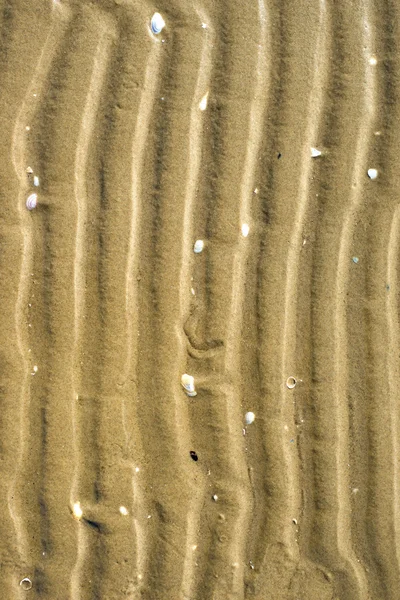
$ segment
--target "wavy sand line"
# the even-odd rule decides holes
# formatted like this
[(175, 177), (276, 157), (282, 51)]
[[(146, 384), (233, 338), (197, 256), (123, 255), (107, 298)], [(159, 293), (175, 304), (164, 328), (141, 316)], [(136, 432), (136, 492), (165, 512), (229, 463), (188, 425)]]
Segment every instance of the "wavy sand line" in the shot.
[[(199, 109), (199, 105), (203, 97), (209, 92), (212, 69), (212, 51), (215, 40), (214, 24), (210, 17), (202, 7), (198, 5), (195, 9), (198, 24), (206, 23), (208, 28), (204, 31), (196, 84), (191, 109), (189, 132), (189, 145), (188, 158), (189, 164), (186, 188), (182, 232), (182, 258), (179, 289), (180, 295), (180, 323), (185, 323), (189, 310), (191, 298), (190, 265), (190, 260), (193, 250), (193, 235), (194, 205), (198, 188), (202, 157), (202, 152), (204, 121), (204, 112)], [(192, 498), (189, 502), (187, 517), (187, 536), (182, 578), (182, 592), (184, 597), (192, 597), (195, 578), (197, 555), (193, 548), (197, 546), (201, 509), (206, 491), (204, 488), (202, 494)], [(180, 360), (184, 363), (186, 352), (186, 331), (180, 330), (181, 343)]]
[[(327, 64), (331, 42), (329, 18), (325, 0), (319, 0), (319, 31), (316, 43), (315, 60), (313, 71), (314, 75), (311, 87), (306, 129), (304, 138), (302, 166), (298, 189), (298, 200), (291, 233), (288, 243), (288, 252), (286, 264), (286, 277), (284, 285), (284, 306), (281, 357), (281, 400), (283, 406), (288, 406), (286, 422), (294, 423), (295, 419), (294, 404), (290, 401), (294, 393), (283, 384), (291, 373), (296, 373), (297, 351), (296, 345), (298, 313), (298, 288), (301, 284), (300, 275), (300, 261), (303, 244), (303, 236), (310, 203), (310, 182), (315, 162), (311, 155), (310, 149), (318, 139), (325, 99), (325, 93), (328, 76)], [(291, 448), (287, 443), (285, 438), (282, 445), (282, 453), (285, 461), (288, 483), (288, 496), (285, 502), (288, 515), (283, 526), (283, 538), (287, 548), (291, 549), (293, 560), (297, 555), (295, 539), (296, 531), (289, 516), (300, 514), (302, 501), (299, 478), (300, 470), (299, 456), (294, 456)]]
[[(86, 263), (85, 258), (85, 222), (87, 218), (86, 173), (91, 142), (98, 112), (104, 82), (110, 57), (111, 46), (115, 33), (111, 21), (101, 16), (101, 30), (97, 32), (98, 42), (93, 58), (92, 73), (83, 113), (76, 151), (75, 166), (75, 198), (77, 206), (77, 218), (75, 243), (74, 286), (75, 301), (74, 306), (74, 321), (75, 325), (73, 354), (78, 362), (83, 341), (81, 335), (81, 329), (85, 308), (85, 299), (84, 295)], [(71, 576), (71, 599), (78, 600), (92, 597), (93, 590), (97, 588), (99, 582), (92, 582), (86, 577), (87, 565), (90, 560), (90, 539), (94, 536), (85, 529), (84, 523), (79, 523), (77, 544), (78, 552), (76, 563)], [(78, 375), (74, 381), (74, 389), (72, 402), (75, 455), (75, 473), (71, 488), (71, 507), (78, 501), (80, 489), (80, 481), (86, 469), (82, 463), (82, 450), (79, 445), (78, 419), (76, 405), (81, 387), (81, 379)], [(91, 477), (97, 477), (94, 472)], [(91, 557), (95, 561), (95, 555)]]
[(364, 86), (363, 117), (360, 123), (351, 180), (353, 184), (350, 191), (349, 206), (346, 212), (341, 233), (336, 276), (336, 288), (334, 321), (335, 325), (334, 334), (334, 385), (337, 415), (339, 421), (337, 429), (337, 493), (341, 499), (338, 503), (337, 526), (337, 537), (338, 549), (353, 573), (358, 586), (358, 594), (361, 599), (367, 597), (368, 586), (364, 568), (360, 565), (352, 548), (351, 535), (351, 515), (349, 483), (347, 473), (347, 469), (349, 445), (348, 432), (349, 431), (347, 397), (348, 376), (347, 367), (347, 336), (341, 335), (347, 331), (346, 295), (349, 281), (350, 249), (357, 216), (363, 204), (362, 184), (365, 180), (366, 161), (370, 144), (372, 128), (376, 110), (376, 85), (375, 72), (368, 61), (372, 53), (373, 35), (370, 31), (371, 25), (371, 8), (368, 2), (363, 2), (363, 34), (360, 42), (365, 63), (365, 81)]
[[(186, 346), (182, 328), (182, 304), (185, 300), (181, 290), (190, 261), (190, 233), (196, 180), (198, 176), (201, 142), (201, 112), (198, 105), (201, 98), (196, 98), (200, 85), (207, 82), (205, 51), (208, 45), (197, 12), (180, 4), (172, 6), (165, 35), (164, 57), (160, 70), (160, 81), (157, 89), (159, 96), (155, 113), (154, 147), (149, 144), (147, 166), (152, 161), (153, 179), (148, 182), (148, 201), (143, 202), (141, 252), (152, 265), (152, 269), (141, 268), (142, 280), (147, 281), (151, 296), (147, 302), (142, 297), (139, 315), (140, 333), (145, 341), (139, 362), (138, 404), (139, 420), (147, 464), (140, 479), (150, 492), (148, 510), (151, 520), (145, 520), (142, 526), (147, 532), (148, 559), (155, 577), (147, 570), (143, 583), (151, 598), (161, 597), (166, 586), (170, 586), (170, 595), (182, 594), (182, 586), (187, 586), (185, 569), (190, 569), (188, 553), (193, 551), (188, 527), (198, 493), (194, 484), (195, 466), (190, 457), (190, 428), (187, 415), (187, 398), (181, 389), (180, 380), (184, 367)], [(199, 48), (195, 63), (187, 59), (190, 48)], [(144, 432), (150, 427), (159, 444), (152, 444)], [(156, 399), (155, 408), (151, 409), (145, 399), (149, 394)], [(185, 27), (194, 27), (190, 40), (183, 35)], [(164, 463), (161, 472), (157, 467), (159, 460)], [(194, 115), (195, 106), (199, 116)]]
[[(241, 432), (243, 418), (238, 377), (240, 370), (241, 331), (243, 322), (245, 273), (254, 225), (251, 221), (251, 202), (263, 133), (263, 126), (268, 95), (265, 90), (269, 77), (268, 15), (264, 2), (260, 1), (252, 9), (252, 32), (256, 31), (250, 62), (244, 73), (245, 79), (254, 73), (251, 83), (251, 99), (243, 101), (243, 84), (238, 75), (239, 66), (228, 59), (223, 65), (227, 71), (219, 85), (224, 87), (219, 90), (225, 97), (226, 122), (222, 121), (220, 156), (222, 164), (230, 155), (237, 170), (232, 176), (238, 188), (226, 189), (216, 181), (217, 208), (213, 210), (209, 227), (210, 245), (206, 252), (210, 254), (211, 268), (204, 284), (212, 290), (210, 311), (205, 319), (211, 319), (211, 338), (222, 338), (223, 346), (218, 351), (210, 350), (204, 354), (204, 359), (216, 365), (211, 369), (216, 373), (204, 383), (210, 394), (208, 417), (215, 425), (214, 455), (210, 464), (212, 484), (221, 499), (220, 511), (229, 513), (229, 523), (219, 520), (214, 510), (208, 507), (202, 516), (202, 530), (213, 521), (211, 537), (204, 547), (201, 566), (197, 575), (196, 589), (201, 586), (203, 597), (212, 597), (224, 593), (242, 597), (244, 592), (243, 580), (246, 561), (247, 535), (251, 516), (252, 498)], [(242, 116), (240, 125), (236, 124), (237, 114), (230, 110), (230, 103), (242, 102)], [(221, 52), (229, 52), (233, 47), (239, 48), (243, 41), (235, 33), (234, 46), (221, 47)], [(241, 235), (241, 225), (249, 224), (249, 239)], [(242, 150), (236, 136), (237, 132), (242, 140), (246, 134), (246, 144)], [(231, 25), (229, 19), (224, 23), (225, 37)], [(217, 23), (218, 31), (223, 27)]]
[[(33, 569), (33, 562), (41, 556), (40, 535), (34, 543), (32, 535), (32, 528), (26, 506), (19, 509), (17, 505), (21, 494), (17, 490), (27, 490), (26, 482), (31, 476), (26, 477), (25, 471), (30, 472), (29, 466), (31, 455), (29, 446), (31, 405), (30, 400), (31, 372), (31, 362), (28, 358), (29, 337), (26, 328), (25, 306), (27, 306), (30, 293), (30, 279), (33, 251), (33, 238), (30, 219), (26, 212), (25, 202), (27, 193), (26, 164), (26, 125), (31, 122), (38, 108), (37, 104), (32, 103), (33, 93), (41, 97), (53, 61), (66, 29), (70, 16), (69, 11), (63, 7), (55, 13), (54, 19), (40, 55), (39, 60), (22, 104), (15, 124), (11, 150), (12, 161), (20, 184), (20, 190), (17, 202), (22, 226), (23, 245), (19, 287), (15, 313), (17, 342), (23, 366), (24, 375), (21, 386), (20, 441), (14, 477), (8, 496), (9, 510), (15, 526), (18, 548), (23, 562)], [(39, 524), (40, 520), (38, 509), (37, 496), (34, 496), (35, 504), (34, 516)]]
[(395, 536), (395, 550), (398, 569), (400, 562), (400, 511), (399, 500), (400, 496), (399, 483), (399, 441), (398, 436), (399, 428), (398, 405), (398, 384), (400, 373), (400, 367), (398, 353), (400, 338), (397, 295), (398, 285), (398, 273), (400, 234), (400, 205), (394, 211), (390, 229), (389, 241), (387, 249), (387, 280), (390, 284), (391, 293), (386, 295), (386, 305), (389, 341), (387, 357), (390, 408), (392, 457), (393, 465), (393, 524)]
[[(148, 142), (148, 135), (155, 103), (161, 64), (161, 44), (156, 44), (150, 52), (145, 72), (144, 85), (137, 114), (135, 135), (132, 145), (132, 162), (131, 179), (132, 183), (131, 196), (131, 221), (129, 237), (129, 246), (126, 273), (126, 304), (127, 326), (127, 348), (124, 381), (132, 369), (136, 372), (138, 356), (137, 325), (135, 326), (131, 314), (136, 310), (138, 287), (134, 275), (137, 271), (140, 258), (140, 243), (139, 238), (142, 188), (141, 177), (141, 171), (144, 167), (144, 158), (145, 148)], [(140, 576), (149, 568), (146, 535), (146, 530), (141, 519), (135, 514), (134, 522), (137, 544), (137, 572)], [(144, 506), (146, 492), (133, 474), (132, 479), (132, 492), (135, 506)], [(129, 400), (125, 398), (123, 402), (123, 425), (127, 446), (130, 446), (129, 426), (127, 422), (128, 409), (127, 404)]]

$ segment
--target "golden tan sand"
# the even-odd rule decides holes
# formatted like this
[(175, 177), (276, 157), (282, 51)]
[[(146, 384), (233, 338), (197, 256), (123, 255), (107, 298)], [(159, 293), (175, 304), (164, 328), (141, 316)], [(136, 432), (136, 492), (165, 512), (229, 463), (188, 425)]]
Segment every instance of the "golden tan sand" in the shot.
[(1, 385), (0, 454), (1, 598), (7, 600), (398, 600), (400, 587), (399, 404), (399, 284), (400, 2), (348, 0), (168, 0), (155, 5), (145, 0), (2, 0), (0, 14), (0, 106), (2, 140), (0, 161)]

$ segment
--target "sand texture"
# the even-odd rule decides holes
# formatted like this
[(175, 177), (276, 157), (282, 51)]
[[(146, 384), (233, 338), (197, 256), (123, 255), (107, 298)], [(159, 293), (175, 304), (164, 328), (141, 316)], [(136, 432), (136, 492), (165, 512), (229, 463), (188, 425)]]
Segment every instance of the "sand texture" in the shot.
[[(400, 185), (400, 0), (159, 0), (0, 0), (0, 404), (0, 599), (9, 600), (400, 600), (400, 340), (399, 317)], [(157, 10), (166, 23), (160, 34), (152, 34), (149, 23)], [(189, 384), (189, 395), (180, 383), (184, 373)]]

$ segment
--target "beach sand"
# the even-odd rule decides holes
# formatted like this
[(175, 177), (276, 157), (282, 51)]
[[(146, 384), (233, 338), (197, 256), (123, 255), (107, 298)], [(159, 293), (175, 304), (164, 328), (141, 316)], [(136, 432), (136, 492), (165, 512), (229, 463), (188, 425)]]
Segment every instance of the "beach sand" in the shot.
[[(364, 0), (169, 0), (154, 4), (145, 0), (1, 0), (0, 5), (0, 305), (0, 579), (1, 599), (12, 600), (398, 600), (400, 585), (400, 447), (399, 361), (400, 2)], [(152, 15), (159, 12), (165, 26), (157, 33), (151, 31)]]

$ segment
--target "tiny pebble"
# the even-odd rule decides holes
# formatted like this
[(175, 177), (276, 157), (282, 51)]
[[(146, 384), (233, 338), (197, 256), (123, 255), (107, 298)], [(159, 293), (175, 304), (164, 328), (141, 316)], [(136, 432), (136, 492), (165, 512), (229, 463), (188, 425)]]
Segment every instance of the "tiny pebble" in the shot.
[(353, 257), (352, 260), (356, 265), (359, 261), (359, 258), (357, 257)]
[(373, 180), (377, 178), (378, 174), (378, 173), (377, 169), (373, 168), (369, 168), (367, 174), (368, 172), (368, 177)]

